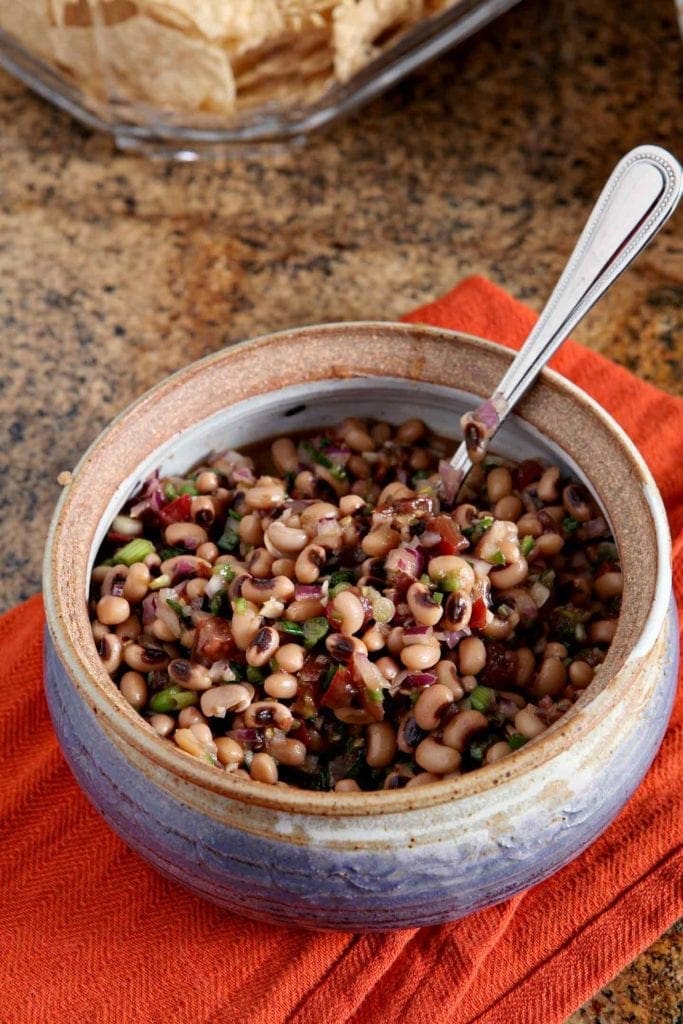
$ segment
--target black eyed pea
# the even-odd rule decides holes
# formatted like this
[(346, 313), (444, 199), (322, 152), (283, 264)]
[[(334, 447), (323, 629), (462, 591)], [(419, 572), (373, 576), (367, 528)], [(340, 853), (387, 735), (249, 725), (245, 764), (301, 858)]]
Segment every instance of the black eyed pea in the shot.
[(272, 565), (274, 558), (266, 548), (254, 548), (247, 560), (247, 569), (249, 573), (258, 580), (268, 580), (272, 574)]
[(298, 682), (296, 677), (288, 672), (284, 671), (276, 671), (267, 676), (263, 683), (264, 690), (267, 695), (278, 700), (284, 700), (294, 698), (298, 691)]
[(378, 659), (375, 664), (386, 680), (390, 682), (394, 680), (400, 670), (400, 667), (394, 659), (388, 656), (385, 656)]
[(558, 467), (548, 467), (543, 473), (536, 486), (536, 490), (538, 497), (543, 503), (547, 504), (556, 500), (559, 496), (558, 484), (560, 477), (560, 471)]
[(335, 520), (339, 518), (340, 510), (337, 506), (328, 502), (320, 501), (316, 501), (304, 509), (300, 515), (300, 521), (301, 527), (305, 529), (310, 536), (315, 536), (317, 532), (319, 523), (323, 520)]
[(225, 766), (238, 766), (244, 762), (244, 750), (241, 745), (235, 740), (229, 737), (220, 737), (214, 740), (216, 747), (216, 755), (219, 763)]
[(458, 662), (461, 675), (477, 675), (484, 668), (487, 659), (486, 646), (480, 638), (476, 637), (465, 637), (460, 642), (457, 648)]
[(141, 645), (136, 643), (130, 643), (125, 646), (123, 653), (123, 660), (128, 667), (144, 674), (155, 670), (160, 671), (166, 668), (171, 660), (168, 654), (163, 649)]
[(364, 499), (358, 495), (354, 494), (352, 494), (341, 497), (339, 504), (339, 510), (343, 516), (352, 515), (364, 507), (365, 503)]
[(403, 422), (398, 428), (395, 435), (395, 441), (401, 445), (411, 445), (424, 438), (427, 432), (427, 428), (424, 422), (417, 418), (412, 418)]
[(345, 636), (351, 636), (357, 633), (363, 626), (365, 619), (365, 612), (359, 597), (350, 590), (345, 590), (333, 597), (328, 606), (328, 617), (337, 627), (339, 632)]
[(200, 723), (208, 725), (206, 718), (196, 706), (188, 706), (180, 710), (177, 720), (177, 726), (184, 728), (188, 728), (195, 724)]
[(271, 755), (263, 752), (258, 752), (253, 756), (250, 768), (250, 775), (253, 780), (273, 785), (278, 782), (278, 772), (277, 763)]
[(195, 484), (200, 494), (209, 494), (214, 492), (219, 486), (219, 478), (216, 472), (209, 470), (202, 470), (198, 475)]
[(460, 700), (464, 695), (464, 690), (459, 679), (455, 664), (447, 660), (440, 660), (435, 667), (435, 671), (438, 683), (448, 688), (451, 694), (451, 700)]
[(397, 749), (396, 733), (394, 727), (388, 722), (383, 721), (370, 724), (367, 729), (366, 744), (366, 763), (373, 768), (385, 767), (392, 763), (396, 755)]
[(307, 544), (300, 552), (295, 562), (295, 574), (298, 581), (303, 584), (312, 584), (319, 578), (321, 570), (325, 563), (327, 557), (327, 553), (324, 547), (319, 544)]
[(414, 450), (410, 458), (410, 465), (413, 470), (422, 470), (427, 468), (430, 464), (431, 458), (428, 449), (419, 449)]
[(516, 496), (511, 494), (499, 499), (495, 504), (493, 508), (493, 514), (496, 519), (501, 519), (516, 522), (521, 516), (523, 509), (523, 505), (521, 500)]
[(140, 635), (142, 631), (142, 626), (140, 619), (137, 615), (131, 614), (128, 619), (116, 626), (114, 632), (121, 638), (124, 643), (137, 639)]
[(380, 624), (375, 624), (363, 633), (362, 640), (368, 652), (374, 653), (381, 650), (385, 647), (387, 637), (390, 630), (388, 626)]
[(294, 595), (295, 586), (291, 579), (282, 575), (264, 579), (246, 577), (241, 583), (241, 596), (258, 606), (273, 598), (286, 604)]
[(201, 712), (208, 718), (225, 718), (226, 713), (239, 714), (245, 711), (251, 704), (252, 695), (246, 687), (240, 684), (233, 683), (214, 687), (202, 693), (200, 700)]
[(457, 770), (461, 762), (461, 754), (455, 749), (439, 742), (429, 735), (416, 748), (414, 756), (416, 763), (426, 772), (441, 775)]
[(150, 725), (158, 735), (167, 738), (172, 734), (176, 726), (176, 720), (170, 715), (162, 713), (158, 713), (150, 716), (149, 721)]
[(532, 676), (535, 668), (535, 658), (533, 652), (527, 647), (517, 648), (516, 655), (517, 664), (516, 668), (515, 683), (517, 686), (524, 687), (528, 683)]
[(586, 662), (578, 659), (570, 664), (568, 672), (571, 685), (576, 689), (583, 690), (589, 685), (593, 678), (594, 674), (594, 669)]
[(196, 523), (177, 522), (167, 526), (164, 532), (164, 539), (167, 544), (172, 547), (183, 547), (189, 551), (194, 551), (201, 545), (208, 541), (208, 535), (205, 529)]
[[(163, 643), (172, 642), (177, 639), (177, 632), (171, 627), (169, 623), (157, 617), (150, 625), (149, 630), (154, 637), (156, 639)], [(178, 625), (178, 633), (180, 628)]]
[(292, 580), (295, 575), (295, 562), (293, 559), (285, 558), (276, 558), (272, 565), (272, 575), (275, 577), (284, 576)]
[(559, 533), (551, 532), (547, 532), (536, 538), (533, 553), (534, 559), (539, 556), (544, 558), (553, 556), (559, 553), (564, 545), (564, 539)]
[(429, 560), (427, 571), (431, 580), (437, 584), (446, 578), (457, 583), (454, 589), (469, 593), (475, 584), (475, 572), (466, 560), (454, 555), (440, 555)]
[(393, 481), (385, 486), (380, 492), (376, 503), (378, 507), (387, 506), (402, 499), (414, 497), (415, 492), (406, 485), (398, 481)]
[(119, 685), (120, 692), (131, 706), (135, 709), (139, 711), (146, 705), (148, 697), (148, 688), (145, 676), (138, 672), (132, 671), (125, 672), (120, 680)]
[(512, 751), (508, 743), (504, 741), (500, 741), (491, 745), (486, 751), (484, 758), (484, 764), (488, 765), (496, 762), (509, 755)]
[(313, 473), (309, 470), (303, 470), (296, 475), (292, 492), (295, 497), (309, 499), (315, 497), (317, 481)]
[(130, 616), (130, 606), (128, 601), (123, 597), (119, 597), (108, 595), (100, 598), (96, 607), (96, 612), (98, 620), (103, 624), (109, 626), (121, 624), (127, 620)]
[(367, 656), (368, 650), (364, 643), (360, 638), (353, 636), (347, 636), (341, 633), (328, 634), (325, 640), (325, 645), (328, 652), (335, 660), (346, 664), (350, 662), (354, 654), (362, 654)]
[(458, 631), (465, 628), (469, 622), (472, 614), (473, 603), (469, 593), (464, 590), (459, 590), (449, 594), (443, 606), (442, 628), (451, 631)]
[(188, 728), (177, 728), (173, 734), (173, 738), (180, 749), (197, 758), (216, 758), (217, 750), (209, 727), (201, 723), (196, 723)]
[(123, 587), (123, 597), (131, 604), (136, 604), (142, 601), (147, 593), (149, 584), (151, 580), (151, 574), (148, 566), (143, 562), (138, 562), (133, 564), (129, 569)]
[(325, 615), (325, 608), (319, 599), (315, 598), (302, 598), (293, 601), (288, 605), (285, 611), (284, 618), (293, 622), (304, 622), (309, 619)]
[(405, 667), (412, 671), (419, 672), (432, 667), (440, 660), (441, 653), (438, 645), (424, 644), (412, 644), (400, 650), (400, 658)]
[(392, 628), (387, 636), (386, 645), (389, 651), (393, 655), (399, 655), (404, 645), (403, 632), (403, 627), (396, 626)]
[(299, 766), (303, 764), (307, 756), (307, 752), (306, 748), (302, 742), (297, 740), (280, 736), (275, 736), (267, 742), (267, 752), (271, 754), (279, 763), (289, 766)]
[(543, 533), (543, 527), (535, 513), (527, 513), (517, 520), (518, 536), (522, 538), (529, 536), (536, 538), (540, 537)]
[(108, 569), (101, 586), (101, 595), (106, 596), (111, 595), (117, 597), (123, 596), (124, 592), (125, 582), (129, 572), (129, 568), (124, 565), (117, 565)]
[(587, 492), (583, 486), (578, 484), (570, 484), (563, 489), (562, 496), (562, 501), (568, 515), (582, 523), (588, 522), (592, 514), (589, 497)]
[(407, 789), (416, 788), (436, 782), (441, 781), (442, 776), (433, 772), (423, 771), (412, 777), (406, 784), (405, 788)]
[(200, 577), (189, 580), (186, 586), (185, 593), (188, 602), (192, 602), (203, 598), (208, 582), (206, 579)]
[(449, 687), (440, 683), (435, 683), (425, 688), (421, 693), (413, 710), (413, 714), (418, 726), (425, 731), (430, 731), (437, 728), (440, 723), (442, 713), (453, 701), (453, 694)]
[(338, 497), (348, 494), (350, 490), (350, 486), (346, 477), (341, 477), (337, 474), (332, 472), (332, 470), (320, 465), (315, 465), (314, 469), (314, 473), (317, 478), (327, 484)]
[(459, 712), (456, 716), (449, 721), (443, 732), (443, 743), (447, 746), (462, 753), (470, 742), (474, 735), (488, 727), (488, 721), (482, 713), (473, 709), (468, 709)]
[(291, 711), (287, 706), (277, 701), (258, 701), (249, 705), (244, 711), (244, 723), (249, 728), (264, 728), (272, 726), (286, 732), (291, 729), (294, 721)]
[(264, 475), (258, 479), (255, 485), (246, 491), (244, 501), (248, 509), (257, 511), (274, 509), (283, 503), (287, 497), (287, 492), (282, 480)]
[(349, 417), (342, 422), (338, 429), (338, 433), (352, 451), (361, 453), (365, 451), (373, 451), (375, 448), (375, 444), (362, 421), (354, 417)]
[(260, 667), (268, 662), (275, 653), (279, 645), (279, 634), (276, 629), (271, 626), (263, 626), (258, 632), (247, 649), (246, 654), (246, 659), (248, 664), (253, 667)]
[(339, 780), (335, 783), (334, 790), (336, 792), (361, 792), (361, 788), (355, 780), (349, 778)]
[(587, 631), (588, 639), (591, 644), (609, 644), (613, 640), (617, 627), (617, 619), (610, 620), (600, 620), (589, 624)]
[(286, 673), (296, 673), (302, 668), (306, 655), (304, 648), (295, 643), (286, 643), (278, 648), (275, 654), (275, 660), (280, 668)]
[(546, 730), (547, 726), (537, 715), (535, 705), (529, 704), (517, 712), (514, 719), (514, 723), (516, 731), (526, 738), (529, 739), (533, 738)]
[[(502, 568), (491, 571), (489, 576), (492, 586), (498, 589), (508, 589), (517, 587), (528, 575), (529, 571), (526, 559), (520, 555), (517, 560)], [(543, 536), (548, 537), (559, 536), (550, 534)], [(539, 541), (545, 539), (539, 537)]]
[(197, 548), (197, 556), (213, 565), (220, 555), (220, 551), (215, 543), (208, 541)]
[(397, 547), (401, 540), (401, 535), (395, 530), (387, 525), (382, 525), (370, 531), (361, 542), (362, 549), (368, 556), (375, 557), (383, 557), (387, 555), (389, 551)]
[(170, 558), (161, 563), (160, 568), (160, 574), (169, 577), (172, 581), (176, 576), (176, 574), (181, 573), (183, 578), (200, 576), (209, 579), (212, 574), (212, 564), (194, 554), (182, 554)]
[(595, 579), (593, 585), (593, 589), (598, 599), (602, 601), (606, 601), (621, 594), (623, 589), (623, 577), (621, 572), (611, 571), (602, 574)]
[(567, 647), (563, 644), (558, 642), (547, 642), (542, 656), (545, 658), (553, 657), (562, 660), (566, 659), (568, 655)]
[(423, 583), (417, 581), (408, 588), (406, 600), (411, 613), (417, 624), (432, 626), (436, 625), (443, 616), (444, 611), (440, 604), (435, 601), (429, 588)]
[(97, 641), (103, 637), (109, 635), (110, 631), (109, 627), (95, 619), (91, 623), (91, 630), (94, 640)]
[(299, 462), (296, 447), (291, 439), (286, 437), (282, 437), (275, 440), (271, 446), (271, 454), (274, 466), (278, 472), (283, 475), (290, 473), (297, 473)]
[(212, 679), (208, 669), (202, 665), (193, 663), (185, 659), (173, 659), (168, 665), (167, 671), (171, 681), (187, 690), (201, 692), (209, 689), (212, 685)]
[(263, 541), (263, 531), (262, 522), (259, 516), (254, 513), (248, 513), (241, 518), (238, 531), (241, 540), (244, 544), (254, 546), (261, 545)]
[(216, 506), (212, 498), (201, 495), (192, 497), (190, 505), (192, 518), (195, 523), (202, 527), (208, 527), (214, 522), (216, 515)]
[(495, 505), (498, 501), (512, 494), (513, 486), (513, 482), (510, 470), (502, 466), (498, 466), (489, 471), (486, 478), (486, 488), (491, 505)]
[(269, 525), (264, 534), (264, 542), (266, 547), (275, 557), (292, 556), (300, 553), (309, 541), (308, 535), (305, 530), (288, 526), (279, 519)]

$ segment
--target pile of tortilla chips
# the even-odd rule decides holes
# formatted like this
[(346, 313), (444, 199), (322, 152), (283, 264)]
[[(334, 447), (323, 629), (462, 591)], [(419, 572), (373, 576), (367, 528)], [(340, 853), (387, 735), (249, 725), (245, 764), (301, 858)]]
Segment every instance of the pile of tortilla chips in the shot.
[(319, 98), (334, 82), (346, 82), (418, 20), (452, 4), (457, 0), (17, 0), (0, 4), (0, 28), (13, 35), (27, 50), (61, 70), (87, 95), (101, 100), (148, 105), (165, 111), (231, 115), (242, 109), (256, 108), (274, 101), (299, 108)]

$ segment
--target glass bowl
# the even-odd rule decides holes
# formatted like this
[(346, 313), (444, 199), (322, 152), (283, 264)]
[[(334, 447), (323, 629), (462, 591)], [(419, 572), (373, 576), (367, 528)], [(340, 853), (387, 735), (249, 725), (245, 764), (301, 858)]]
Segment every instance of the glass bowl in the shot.
[(0, 65), (42, 95), (90, 127), (112, 134), (120, 148), (191, 160), (206, 152), (228, 152), (262, 143), (280, 143), (299, 139), (359, 106), (514, 5), (516, 0), (127, 0), (18, 0), (0, 6)]

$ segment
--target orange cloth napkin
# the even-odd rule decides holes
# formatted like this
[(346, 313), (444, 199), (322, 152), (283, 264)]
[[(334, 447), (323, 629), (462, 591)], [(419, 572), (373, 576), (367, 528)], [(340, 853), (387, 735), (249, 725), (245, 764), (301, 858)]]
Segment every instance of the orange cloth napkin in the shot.
[[(167, 881), (126, 848), (96, 814), (77, 787), (57, 748), (41, 687), (42, 607), (38, 596), (0, 618), (0, 872), (3, 901), (0, 928), (3, 997), (0, 1002), (2, 1024), (60, 1024), (68, 1022), (242, 1024), (403, 1024), (554, 1024), (560, 1022), (672, 923), (682, 910), (681, 787), (683, 700), (679, 699), (663, 746), (648, 776), (615, 822), (588, 851), (545, 883), (505, 903), (450, 925), (381, 935), (320, 934), (251, 923), (201, 901)], [(656, 390), (594, 353), (568, 342), (554, 361), (556, 367), (602, 402), (637, 442), (655, 473), (670, 514), (675, 543), (677, 600), (683, 601), (683, 475), (680, 471), (683, 402)], [(518, 347), (534, 320), (534, 314), (482, 279), (474, 278), (405, 319), (460, 329)]]

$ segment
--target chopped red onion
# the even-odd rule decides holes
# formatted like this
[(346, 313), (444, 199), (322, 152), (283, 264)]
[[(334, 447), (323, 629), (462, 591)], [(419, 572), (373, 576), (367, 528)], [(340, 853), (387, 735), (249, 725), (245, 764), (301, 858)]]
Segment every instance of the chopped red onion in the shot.
[(214, 682), (218, 681), (227, 682), (235, 681), (236, 677), (231, 667), (230, 662), (226, 659), (220, 659), (212, 664), (208, 669), (210, 677)]
[(428, 672), (421, 673), (411, 673), (406, 675), (401, 683), (401, 687), (405, 689), (421, 689), (433, 685), (436, 681), (436, 674)]
[(354, 677), (360, 679), (367, 688), (372, 690), (383, 689), (388, 685), (387, 681), (375, 664), (370, 662), (366, 654), (355, 653), (352, 657), (351, 662)]
[(436, 638), (441, 642), (446, 643), (450, 650), (453, 650), (462, 639), (471, 635), (471, 631), (468, 626), (455, 631), (443, 631), (435, 634)]
[(461, 471), (456, 469), (448, 462), (444, 460), (440, 460), (438, 470), (441, 483), (441, 489), (444, 500), (449, 503), (454, 501), (463, 480), (463, 475)]
[(441, 542), (441, 537), (438, 532), (426, 530), (420, 537), (421, 545), (426, 548), (430, 548)]
[(260, 744), (264, 741), (262, 731), (254, 728), (242, 728), (226, 732), (227, 736), (241, 743), (249, 745), (256, 744)]
[(210, 599), (224, 589), (225, 581), (223, 575), (217, 574), (212, 576), (208, 582), (204, 593), (206, 597)]
[(149, 625), (157, 616), (157, 609), (158, 595), (155, 593), (149, 593), (144, 599), (142, 603), (143, 616), (142, 617), (143, 625)]
[(307, 584), (297, 584), (295, 587), (295, 591), (294, 596), (295, 600), (300, 600), (313, 598), (318, 599), (322, 597), (322, 589), (321, 585), (315, 584), (305, 585)]
[(585, 523), (582, 528), (581, 535), (588, 539), (594, 539), (606, 535), (609, 531), (608, 526), (603, 516), (599, 516)]

